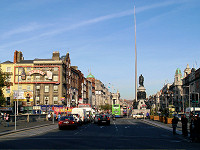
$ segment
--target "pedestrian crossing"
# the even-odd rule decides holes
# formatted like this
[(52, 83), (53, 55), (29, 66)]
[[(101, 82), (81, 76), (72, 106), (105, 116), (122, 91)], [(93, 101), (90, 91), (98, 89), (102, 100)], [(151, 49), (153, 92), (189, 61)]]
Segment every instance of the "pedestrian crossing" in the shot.
[(55, 125), (45, 126), (41, 127), (28, 130), (22, 131), (17, 132), (1, 136), (1, 140), (4, 139), (4, 140), (7, 139), (14, 138), (18, 138), (22, 137), (21, 138), (34, 136), (46, 133), (53, 130), (58, 129), (58, 125), (56, 123)]

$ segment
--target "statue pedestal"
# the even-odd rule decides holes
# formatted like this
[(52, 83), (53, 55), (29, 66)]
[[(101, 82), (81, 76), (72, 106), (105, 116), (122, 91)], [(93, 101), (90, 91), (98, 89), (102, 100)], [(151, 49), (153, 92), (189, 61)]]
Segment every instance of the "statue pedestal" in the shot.
[(138, 89), (137, 90), (137, 97), (138, 101), (142, 99), (146, 99), (146, 89), (144, 88), (145, 87), (140, 85)]

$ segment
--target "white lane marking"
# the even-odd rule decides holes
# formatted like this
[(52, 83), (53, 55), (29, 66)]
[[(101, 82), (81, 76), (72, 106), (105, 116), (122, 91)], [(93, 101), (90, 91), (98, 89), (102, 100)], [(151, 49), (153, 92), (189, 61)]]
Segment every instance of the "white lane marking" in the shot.
[(115, 125), (115, 121), (114, 123), (115, 127), (117, 132), (118, 132), (118, 129), (116, 123)]

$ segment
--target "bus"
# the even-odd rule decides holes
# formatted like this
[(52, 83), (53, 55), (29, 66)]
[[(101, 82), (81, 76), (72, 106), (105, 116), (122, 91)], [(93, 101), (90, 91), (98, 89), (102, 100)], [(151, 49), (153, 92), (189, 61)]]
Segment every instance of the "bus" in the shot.
[(119, 104), (114, 104), (116, 105), (112, 105), (112, 115), (115, 115), (115, 117), (121, 117), (121, 109)]

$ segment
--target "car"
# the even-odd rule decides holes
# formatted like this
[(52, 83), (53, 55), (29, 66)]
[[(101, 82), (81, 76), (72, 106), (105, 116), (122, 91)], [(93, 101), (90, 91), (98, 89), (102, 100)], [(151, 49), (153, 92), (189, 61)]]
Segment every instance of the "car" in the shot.
[(142, 113), (136, 113), (138, 114), (134, 114), (131, 116), (135, 119), (139, 119), (144, 118), (144, 114)]
[(75, 120), (79, 126), (83, 124), (83, 123), (79, 115), (80, 114), (71, 114), (67, 116), (72, 116), (76, 119)]
[(58, 123), (59, 129), (61, 130), (65, 128), (72, 128), (76, 129), (78, 126), (76, 121), (74, 117), (72, 116), (64, 116), (62, 117), (61, 117), (59, 122)]
[(107, 124), (105, 125), (110, 125), (110, 117), (107, 115), (100, 115), (98, 119), (98, 125)]
[(94, 124), (97, 124), (98, 123), (98, 119), (100, 116), (100, 114), (96, 114), (94, 117)]

